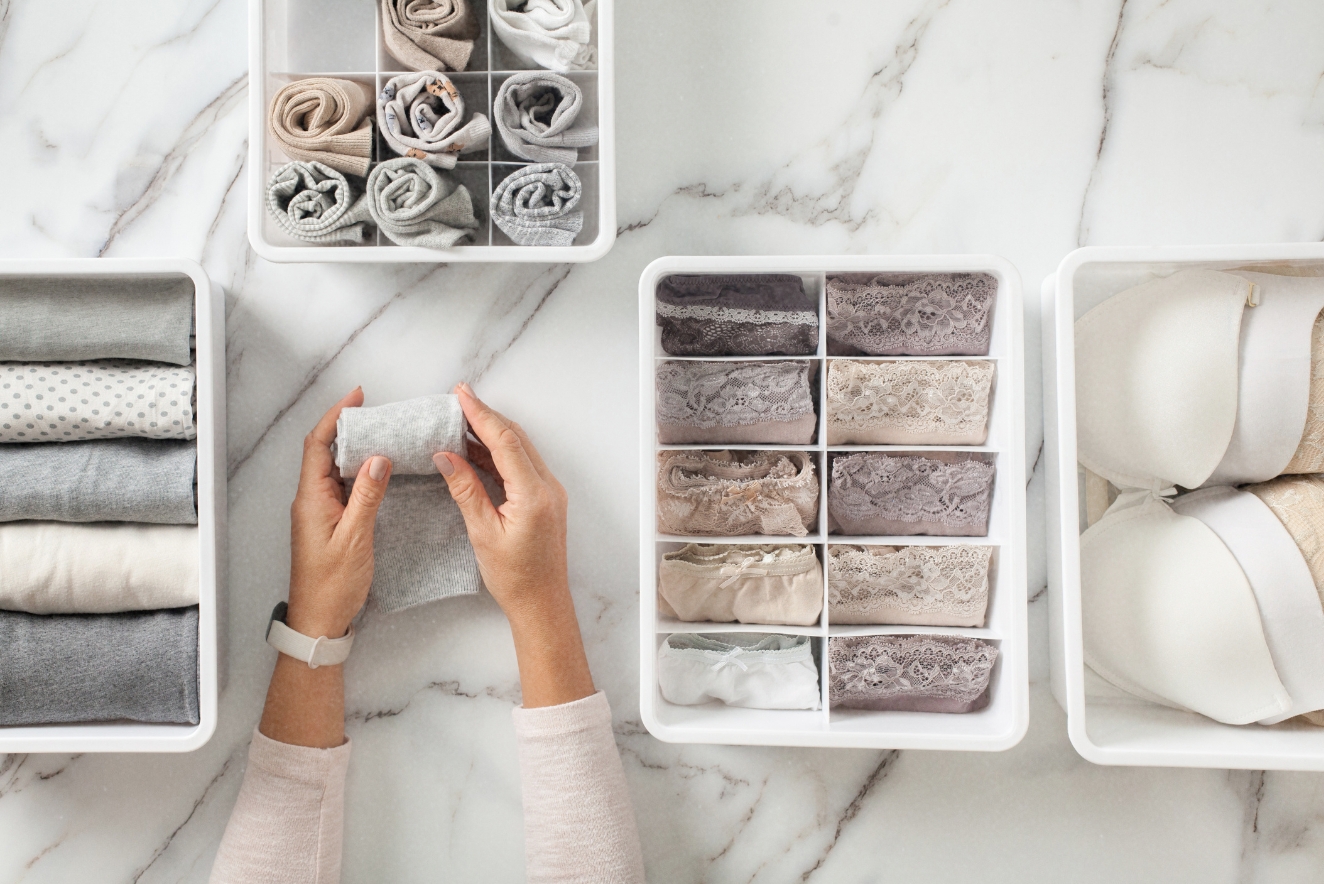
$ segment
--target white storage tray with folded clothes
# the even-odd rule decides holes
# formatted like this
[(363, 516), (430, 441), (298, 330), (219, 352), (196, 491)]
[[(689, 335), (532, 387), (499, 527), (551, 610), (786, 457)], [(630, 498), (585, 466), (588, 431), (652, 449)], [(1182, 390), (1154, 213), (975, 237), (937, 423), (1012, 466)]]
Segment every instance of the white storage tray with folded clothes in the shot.
[(1324, 771), (1324, 736), (1320, 672), (1324, 665), (1324, 620), (1320, 608), (1324, 457), (1320, 449), (1324, 368), (1324, 325), (1315, 320), (1324, 292), (1324, 246), (1313, 243), (1152, 248), (1083, 248), (1071, 253), (1042, 285), (1052, 688), (1067, 714), (1070, 740), (1082, 757), (1099, 764)]
[(224, 333), (223, 298), (196, 263), (180, 259), (79, 259), (0, 262), (0, 508), (0, 752), (186, 752), (205, 745), (217, 725), (226, 501)]
[[(666, 741), (811, 746), (1003, 750), (1019, 742), (1028, 726), (1021, 305), (1018, 276), (1010, 263), (992, 256), (778, 257), (665, 257), (650, 264), (640, 278), (641, 412), (641, 716), (650, 733)], [(853, 523), (834, 483), (847, 475), (833, 464), (856, 455), (890, 458), (884, 473), (909, 476), (900, 493), (959, 510), (963, 494), (987, 508), (963, 525)], [(907, 308), (920, 324), (906, 333), (954, 338), (982, 328), (983, 345), (929, 348), (944, 355), (902, 355), (886, 341), (872, 340), (859, 349), (844, 341), (871, 328), (868, 316), (849, 317), (851, 298), (829, 304), (829, 283), (839, 292), (854, 281), (882, 287), (935, 284), (931, 298), (908, 297)], [(983, 315), (963, 317), (954, 284), (977, 279), (984, 290)], [(871, 422), (865, 398), (890, 420), (911, 404), (915, 413), (899, 438)], [(912, 695), (898, 686), (917, 675), (925, 685)], [(955, 407), (935, 428), (925, 421), (946, 406)], [(891, 579), (891, 605), (872, 594)], [(915, 483), (917, 469), (948, 484)]]
[[(267, 260), (286, 262), (583, 262), (597, 260), (610, 250), (616, 235), (615, 190), (613, 0), (536, 0), (528, 5), (509, 0), (250, 0), (250, 132), (248, 230), (253, 248)], [(269, 123), (270, 108), (284, 88), (318, 78), (338, 81), (328, 89), (307, 94), (283, 115), (299, 139), (276, 138)], [(538, 72), (550, 74), (560, 91), (520, 84), (521, 96), (506, 105), (510, 131), (533, 132), (532, 140), (513, 136), (514, 152), (498, 125), (497, 105), (507, 81)], [(343, 166), (312, 182), (288, 172), (286, 184), (272, 192), (273, 176), (293, 160), (326, 160), (325, 150), (342, 153)], [(319, 153), (292, 155), (287, 148), (321, 134)], [(359, 199), (368, 189), (377, 195), (382, 217), (372, 217)], [(435, 73), (406, 92), (414, 71)], [(493, 194), (509, 196), (494, 218)], [(508, 25), (493, 28), (493, 9)]]

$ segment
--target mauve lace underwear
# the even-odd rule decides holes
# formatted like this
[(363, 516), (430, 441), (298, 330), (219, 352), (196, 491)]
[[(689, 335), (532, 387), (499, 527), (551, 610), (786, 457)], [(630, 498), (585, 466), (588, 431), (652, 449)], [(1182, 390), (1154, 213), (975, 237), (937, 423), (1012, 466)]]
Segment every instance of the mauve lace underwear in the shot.
[(656, 376), (658, 441), (663, 444), (812, 444), (817, 424), (810, 384), (810, 362), (724, 362), (668, 361), (659, 365)]
[(943, 635), (879, 635), (875, 636), (834, 636), (829, 639), (829, 699), (831, 707), (887, 711), (962, 713), (977, 711), (988, 705), (990, 676), (998, 654), (996, 646), (978, 639)]
[(993, 465), (966, 454), (951, 452), (931, 452), (924, 456), (875, 452), (835, 456), (832, 462), (828, 498), (828, 509), (833, 532), (851, 535), (905, 536), (922, 534), (945, 536), (986, 536), (995, 470)]
[(829, 355), (988, 355), (991, 336), (991, 322), (998, 281), (993, 276), (981, 273), (931, 274), (851, 274), (832, 274), (827, 277), (827, 325)]
[(709, 275), (673, 274), (660, 279), (656, 289), (657, 324), (661, 327), (662, 349), (674, 356), (715, 356), (814, 355), (818, 349), (818, 303), (805, 292), (802, 278), (791, 274), (743, 274)]
[(659, 530), (669, 534), (738, 536), (757, 534), (804, 537), (817, 521), (819, 487), (812, 456), (806, 452), (720, 451), (664, 451), (659, 454), (657, 517)]

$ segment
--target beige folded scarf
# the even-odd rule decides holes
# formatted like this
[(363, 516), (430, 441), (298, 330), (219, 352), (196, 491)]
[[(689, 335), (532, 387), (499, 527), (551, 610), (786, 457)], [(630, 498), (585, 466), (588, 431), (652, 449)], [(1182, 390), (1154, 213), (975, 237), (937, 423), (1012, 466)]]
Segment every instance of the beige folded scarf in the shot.
[(389, 53), (399, 62), (414, 71), (463, 71), (467, 66), (476, 40), (479, 35), (479, 23), (473, 12), (470, 0), (381, 0), (381, 15), (384, 42)]
[(296, 81), (285, 86), (273, 97), (268, 116), (269, 130), (281, 150), (294, 160), (320, 162), (340, 172), (362, 176), (369, 170), (372, 145), (371, 100), (362, 87), (351, 81), (322, 77), (315, 77)]

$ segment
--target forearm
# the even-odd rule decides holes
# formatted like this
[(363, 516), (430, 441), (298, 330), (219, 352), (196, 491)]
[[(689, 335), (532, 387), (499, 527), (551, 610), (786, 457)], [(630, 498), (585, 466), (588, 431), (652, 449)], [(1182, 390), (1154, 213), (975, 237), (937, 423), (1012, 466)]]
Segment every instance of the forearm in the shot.
[(595, 692), (572, 599), (567, 587), (558, 586), (540, 594), (536, 601), (511, 614), (510, 622), (520, 676), (523, 707), (530, 708), (558, 705), (589, 697)]

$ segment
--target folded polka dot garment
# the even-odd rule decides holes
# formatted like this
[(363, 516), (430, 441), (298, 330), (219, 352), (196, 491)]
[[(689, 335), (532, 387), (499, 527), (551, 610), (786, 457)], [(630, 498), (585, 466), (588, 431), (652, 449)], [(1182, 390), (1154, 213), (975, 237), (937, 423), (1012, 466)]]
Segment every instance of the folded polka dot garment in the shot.
[(73, 363), (0, 363), (0, 443), (52, 441), (77, 441), (123, 437), (140, 437), (156, 439), (196, 439), (194, 416), (195, 373), (192, 367), (121, 360), (99, 360)]

